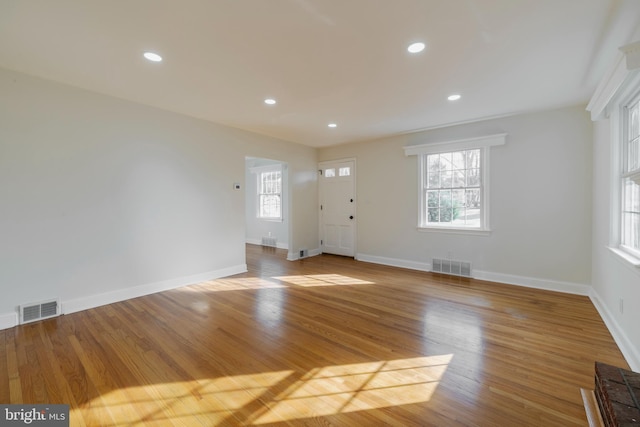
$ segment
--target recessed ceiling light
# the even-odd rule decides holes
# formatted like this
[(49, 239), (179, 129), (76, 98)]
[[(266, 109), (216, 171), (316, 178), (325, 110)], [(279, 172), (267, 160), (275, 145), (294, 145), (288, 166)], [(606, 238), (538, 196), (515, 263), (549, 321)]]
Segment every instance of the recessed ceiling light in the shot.
[(424, 50), (425, 48), (425, 44), (421, 42), (415, 42), (417, 43), (412, 43), (412, 44), (408, 46), (407, 50), (411, 53), (418, 53)]
[(460, 99), (461, 97), (461, 95), (459, 94), (453, 94), (447, 97), (449, 98), (446, 98), (450, 101), (455, 101)]
[(276, 100), (271, 98), (268, 98), (264, 100), (264, 103), (269, 105), (273, 105), (276, 104)]
[(337, 126), (337, 124), (335, 123), (330, 123), (329, 122), (328, 127), (332, 128), (336, 128)]
[(162, 61), (162, 57), (159, 55), (155, 53), (151, 52), (146, 52), (142, 55), (148, 60), (154, 62), (158, 62)]

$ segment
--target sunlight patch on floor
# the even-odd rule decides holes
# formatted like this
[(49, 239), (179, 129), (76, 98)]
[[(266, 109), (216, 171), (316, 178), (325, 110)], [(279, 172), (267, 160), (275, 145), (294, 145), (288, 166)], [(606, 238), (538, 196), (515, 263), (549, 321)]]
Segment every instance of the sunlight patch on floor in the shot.
[(256, 277), (246, 277), (244, 278), (228, 278), (218, 279), (213, 281), (205, 282), (196, 286), (205, 286), (207, 291), (226, 291), (249, 290), (254, 289), (277, 288), (287, 287), (280, 283), (262, 278)]
[(303, 373), (287, 370), (239, 375), (209, 379), (202, 379), (135, 386), (108, 391), (83, 405), (71, 411), (71, 420), (92, 420), (99, 419), (102, 426), (141, 426), (150, 423), (184, 424), (201, 423), (208, 425), (216, 425), (228, 423), (240, 423), (244, 425), (259, 425), (315, 417), (427, 402), (433, 395), (453, 356), (453, 354), (444, 355), (321, 367)]
[(311, 371), (275, 398), (268, 411), (256, 418), (252, 424), (257, 425), (280, 421), (306, 418), (382, 408), (400, 405), (420, 403), (429, 401), (453, 356), (453, 354), (437, 356), (324, 367)]
[(127, 426), (142, 426), (150, 422), (171, 424), (175, 423), (189, 425), (197, 420), (207, 425), (215, 425), (219, 422), (234, 420), (234, 412), (250, 404), (274, 386), (295, 372), (286, 370), (208, 379), (136, 386), (111, 391), (91, 401), (79, 408), (73, 409), (70, 415), (71, 419), (92, 417), (86, 411), (103, 414), (99, 424), (106, 427)]
[(374, 284), (374, 282), (366, 281), (338, 274), (319, 274), (317, 275), (302, 275), (284, 276), (274, 277), (277, 279), (284, 282), (298, 286), (308, 287), (319, 286), (351, 285), (359, 285)]

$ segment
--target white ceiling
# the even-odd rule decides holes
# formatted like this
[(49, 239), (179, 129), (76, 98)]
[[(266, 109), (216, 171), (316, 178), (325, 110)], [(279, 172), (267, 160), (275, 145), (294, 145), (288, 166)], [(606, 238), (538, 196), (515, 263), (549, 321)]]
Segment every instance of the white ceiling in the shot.
[[(215, 122), (317, 147), (367, 139), (509, 114), (586, 103), (619, 46), (627, 42), (640, 23), (640, 0), (145, 0), (0, 0), (0, 66), (62, 83)], [(413, 41), (424, 41), (428, 48), (420, 54), (409, 54), (405, 47)], [(164, 56), (162, 64), (145, 61), (141, 54), (149, 49)], [(446, 99), (452, 93), (461, 93), (462, 99), (454, 103)], [(262, 103), (267, 96), (278, 100), (274, 107)], [(339, 124), (334, 130), (327, 127), (329, 121)]]

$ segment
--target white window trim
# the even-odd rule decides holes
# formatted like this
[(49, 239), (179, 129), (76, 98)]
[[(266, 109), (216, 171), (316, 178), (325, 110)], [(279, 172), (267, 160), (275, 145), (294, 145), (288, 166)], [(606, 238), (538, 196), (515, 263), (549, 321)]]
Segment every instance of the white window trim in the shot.
[[(506, 133), (497, 134), (473, 138), (416, 145), (403, 147), (406, 156), (418, 155), (418, 198), (419, 202), (418, 209), (418, 230), (427, 232), (479, 235), (489, 235), (491, 231), (490, 226), (490, 193), (489, 176), (490, 164), (489, 160), (490, 147), (506, 144)], [(424, 154), (431, 154), (460, 151), (470, 149), (481, 149), (481, 165), (482, 173), (481, 192), (482, 196), (481, 207), (482, 227), (478, 228), (435, 226), (427, 226), (421, 224), (424, 202), (423, 181), (425, 169)]]
[[(637, 255), (637, 251), (626, 248), (621, 244), (621, 232), (622, 188), (621, 181), (623, 174), (622, 138), (626, 133), (625, 128), (625, 107), (631, 103), (633, 99), (637, 99), (640, 89), (640, 40), (622, 47), (612, 66), (598, 86), (587, 107), (593, 121), (609, 117), (611, 125), (610, 155), (611, 159), (610, 191), (611, 197), (610, 203), (609, 250), (616, 255), (629, 266), (640, 268), (640, 259)], [(637, 182), (640, 177), (636, 174), (630, 174), (631, 179)]]
[[(281, 164), (276, 165), (272, 165), (258, 166), (250, 168), (250, 172), (256, 174), (256, 218), (261, 221), (274, 222), (283, 222), (283, 197), (284, 183), (283, 168)], [(261, 174), (265, 172), (279, 172), (280, 172), (281, 181), (280, 204), (280, 217), (264, 217), (260, 216), (260, 202)]]

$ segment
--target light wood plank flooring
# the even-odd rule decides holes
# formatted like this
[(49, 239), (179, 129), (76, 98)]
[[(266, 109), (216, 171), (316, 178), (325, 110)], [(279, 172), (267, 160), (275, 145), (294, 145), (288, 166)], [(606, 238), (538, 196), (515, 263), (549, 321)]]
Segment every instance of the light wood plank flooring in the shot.
[(72, 426), (130, 426), (305, 425), (328, 426), (587, 426), (579, 388), (592, 389), (595, 360), (629, 368), (589, 298), (368, 264), (327, 254), (294, 262), (285, 261), (285, 252), (247, 245), (248, 273), (0, 331), (0, 403), (70, 403)]

